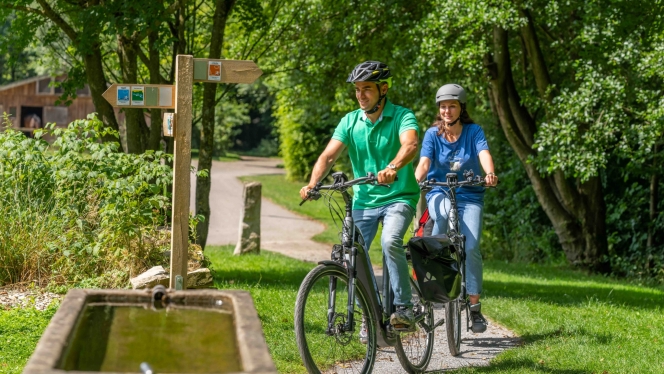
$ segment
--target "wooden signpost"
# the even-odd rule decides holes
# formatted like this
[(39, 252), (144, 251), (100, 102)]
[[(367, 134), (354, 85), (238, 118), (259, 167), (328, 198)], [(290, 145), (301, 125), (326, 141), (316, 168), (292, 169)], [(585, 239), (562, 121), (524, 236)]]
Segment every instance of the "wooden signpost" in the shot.
[[(210, 59), (196, 59), (188, 55), (177, 55), (176, 60), (175, 85), (144, 85), (129, 83), (111, 85), (103, 96), (113, 107), (175, 109), (175, 114), (166, 113), (164, 122), (165, 136), (167, 129), (173, 131), (174, 141), (172, 228), (170, 271), (170, 288), (185, 289), (186, 285), (188, 254), (188, 238), (190, 195), (191, 133), (192, 120), (193, 82), (226, 83), (252, 83), (263, 73), (253, 61)], [(157, 125), (157, 121), (152, 121), (153, 125)]]

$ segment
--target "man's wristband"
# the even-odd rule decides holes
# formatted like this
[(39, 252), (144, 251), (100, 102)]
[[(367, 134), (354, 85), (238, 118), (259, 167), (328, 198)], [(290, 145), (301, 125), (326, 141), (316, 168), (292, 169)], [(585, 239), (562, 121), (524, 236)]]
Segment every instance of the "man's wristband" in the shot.
[(495, 176), (497, 175), (493, 172), (489, 172), (491, 173), (487, 173), (487, 176), (493, 175), (491, 176)]

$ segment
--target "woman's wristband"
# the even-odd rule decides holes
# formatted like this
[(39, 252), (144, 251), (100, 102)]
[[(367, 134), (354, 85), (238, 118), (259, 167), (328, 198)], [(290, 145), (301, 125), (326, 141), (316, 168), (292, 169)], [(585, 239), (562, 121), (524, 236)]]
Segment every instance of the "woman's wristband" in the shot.
[(491, 176), (495, 176), (497, 175), (493, 172), (489, 172), (491, 173), (487, 173), (487, 176), (493, 175)]

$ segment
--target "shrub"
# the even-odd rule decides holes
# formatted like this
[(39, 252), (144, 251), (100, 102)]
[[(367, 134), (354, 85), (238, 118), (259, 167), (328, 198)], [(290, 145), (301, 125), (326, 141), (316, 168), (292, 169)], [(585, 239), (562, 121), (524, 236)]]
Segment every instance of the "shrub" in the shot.
[[(21, 133), (10, 129), (0, 132), (0, 244), (0, 286), (14, 283), (33, 282), (41, 285), (78, 285), (90, 287), (126, 287), (129, 278), (158, 263), (163, 261), (162, 251), (168, 247), (171, 233), (158, 228), (165, 225), (170, 202), (166, 187), (172, 180), (172, 169), (162, 159), (169, 159), (170, 155), (150, 151), (139, 155), (119, 153), (117, 143), (102, 143), (101, 138), (108, 134), (118, 137), (117, 133), (105, 127), (93, 114), (86, 119), (74, 121), (65, 129), (47, 125), (47, 130), (38, 130), (34, 139), (28, 138)], [(43, 139), (46, 134), (55, 140), (50, 144)]]

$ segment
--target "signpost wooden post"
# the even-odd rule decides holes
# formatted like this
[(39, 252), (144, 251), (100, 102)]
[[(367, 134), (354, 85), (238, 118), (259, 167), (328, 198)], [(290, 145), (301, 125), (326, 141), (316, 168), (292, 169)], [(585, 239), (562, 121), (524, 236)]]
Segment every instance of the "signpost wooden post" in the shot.
[[(174, 146), (172, 225), (170, 277), (170, 289), (185, 289), (187, 282), (188, 240), (190, 193), (191, 136), (193, 93), (193, 82), (224, 83), (253, 83), (262, 73), (261, 69), (252, 61), (212, 59), (196, 59), (188, 55), (176, 55), (176, 66), (175, 85), (157, 85), (128, 83), (111, 85), (103, 96), (113, 107), (142, 108), (175, 109), (174, 120)], [(158, 120), (152, 119), (152, 125), (159, 125)]]

